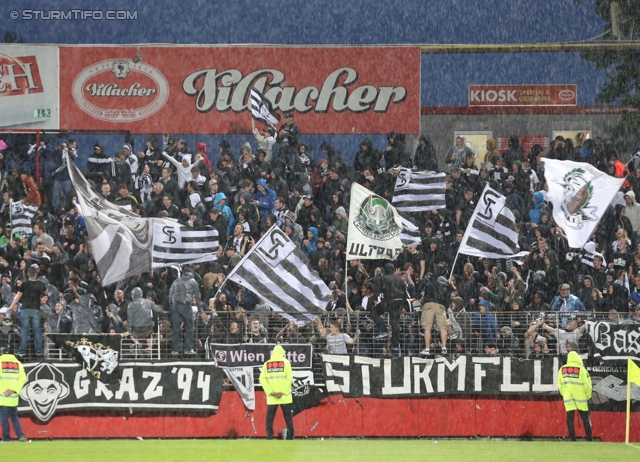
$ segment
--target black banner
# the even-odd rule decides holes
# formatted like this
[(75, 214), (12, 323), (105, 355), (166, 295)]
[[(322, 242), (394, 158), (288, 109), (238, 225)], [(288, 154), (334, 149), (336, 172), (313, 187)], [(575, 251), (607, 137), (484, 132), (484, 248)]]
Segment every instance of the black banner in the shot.
[(587, 332), (591, 350), (595, 358), (601, 358), (607, 361), (617, 361), (626, 363), (628, 356), (640, 362), (640, 324), (625, 323), (623, 324), (617, 324), (606, 322), (587, 322)]
[[(217, 366), (223, 368), (248, 367), (261, 367), (270, 357), (275, 344), (266, 344), (262, 343), (254, 344), (246, 344), (211, 344), (210, 347), (211, 356), (214, 360)], [(312, 348), (310, 344), (281, 344), (285, 351), (285, 356), (291, 363), (292, 369), (311, 369), (312, 365)]]
[(340, 393), (349, 397), (393, 398), (459, 394), (518, 394), (522, 395), (541, 394), (557, 394), (557, 374), (560, 364), (557, 357), (540, 360), (524, 360), (508, 357), (491, 356), (485, 357), (461, 356), (454, 358), (425, 359), (416, 357), (405, 357), (393, 359), (376, 359), (357, 356), (323, 354), (323, 371), (327, 393)]
[(121, 379), (119, 383), (109, 384), (93, 379), (84, 367), (73, 363), (36, 363), (24, 364), (28, 380), (20, 395), (18, 413), (34, 415), (40, 422), (47, 422), (60, 412), (93, 412), (97, 410), (123, 410), (130, 414), (135, 411), (154, 412), (188, 412), (206, 414), (216, 414), (222, 395), (223, 371), (210, 362), (164, 362), (160, 363), (120, 363)]
[(296, 371), (293, 373), (292, 394), (293, 401), (292, 404), (292, 412), (294, 416), (310, 408), (320, 405), (322, 400), (327, 396), (326, 390), (323, 387), (315, 385), (313, 373), (312, 371)]
[[(602, 365), (586, 366), (589, 372), (592, 380), (593, 392), (590, 402), (590, 409), (594, 411), (603, 411), (626, 412), (627, 388), (627, 364), (616, 365), (608, 362)], [(631, 411), (640, 411), (640, 387), (632, 384), (631, 393)]]
[(97, 379), (107, 383), (116, 383), (120, 378), (119, 360), (120, 356), (121, 335), (97, 334), (49, 334), (49, 336), (54, 342), (56, 346), (83, 365), (90, 374)]

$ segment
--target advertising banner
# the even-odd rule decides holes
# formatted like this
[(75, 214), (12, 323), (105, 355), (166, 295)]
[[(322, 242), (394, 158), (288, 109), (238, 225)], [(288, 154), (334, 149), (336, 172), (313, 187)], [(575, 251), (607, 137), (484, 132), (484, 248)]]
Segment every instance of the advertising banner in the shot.
[(416, 135), (420, 129), (420, 51), (418, 47), (260, 47), (161, 46), (90, 47), (60, 47), (60, 57), (66, 64), (61, 76), (62, 127), (70, 129), (101, 130), (127, 129), (135, 133), (251, 133), (251, 90), (255, 89), (272, 103), (273, 108), (281, 113), (292, 112), (303, 134), (366, 134), (387, 133), (392, 130)]
[(159, 363), (120, 363), (121, 379), (119, 383), (107, 384), (95, 378), (81, 365), (73, 363), (26, 363), (27, 383), (21, 392), (18, 410), (19, 414), (31, 414), (41, 422), (48, 422), (59, 412), (93, 412), (97, 410), (118, 410), (130, 413), (135, 411), (154, 412), (191, 412), (209, 414), (216, 414), (221, 399), (224, 373), (211, 362), (165, 362)]
[(565, 85), (469, 85), (469, 106), (577, 106), (577, 85), (573, 84)]
[(29, 129), (27, 128), (57, 130), (59, 126), (59, 71), (58, 46), (30, 46), (1, 44), (0, 49), (0, 128)]
[[(243, 344), (210, 344), (211, 356), (214, 360), (217, 367), (224, 368), (262, 367), (265, 362), (271, 357), (271, 353), (276, 344), (268, 344), (260, 343), (252, 344), (247, 343)], [(309, 344), (282, 344), (285, 351), (285, 356), (290, 362), (293, 369), (311, 369), (312, 365), (312, 346)]]

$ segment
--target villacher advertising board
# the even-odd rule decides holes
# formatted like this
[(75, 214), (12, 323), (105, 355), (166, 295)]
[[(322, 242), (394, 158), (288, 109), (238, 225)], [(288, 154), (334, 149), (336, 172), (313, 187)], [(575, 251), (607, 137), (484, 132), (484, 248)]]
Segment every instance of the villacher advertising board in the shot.
[(0, 45), (0, 128), (14, 128), (59, 129), (59, 108), (58, 104), (59, 84), (59, 70), (58, 47), (52, 46), (26, 46), (25, 45)]
[(251, 133), (251, 89), (255, 88), (281, 113), (292, 112), (303, 134), (368, 134), (397, 132), (417, 134), (420, 129), (420, 49), (416, 47), (219, 47), (196, 46), (102, 47), (62, 46), (60, 50), (61, 61), (67, 63), (61, 75), (62, 128), (92, 130), (127, 129), (135, 133)]

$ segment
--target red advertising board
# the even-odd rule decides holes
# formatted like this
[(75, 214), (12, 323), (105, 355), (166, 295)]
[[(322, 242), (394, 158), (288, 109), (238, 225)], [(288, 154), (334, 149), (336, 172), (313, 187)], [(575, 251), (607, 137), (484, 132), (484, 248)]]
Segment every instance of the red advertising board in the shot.
[(577, 85), (573, 84), (566, 85), (469, 85), (469, 106), (573, 106), (577, 105)]
[(416, 135), (420, 129), (420, 51), (418, 47), (250, 47), (157, 46), (143, 47), (70, 47), (62, 46), (60, 50), (60, 59), (65, 65), (60, 77), (61, 128), (81, 130), (127, 129), (135, 133), (249, 133), (251, 129), (250, 90), (255, 88), (271, 101), (279, 113), (292, 112), (303, 134), (364, 134), (387, 133), (392, 130)]

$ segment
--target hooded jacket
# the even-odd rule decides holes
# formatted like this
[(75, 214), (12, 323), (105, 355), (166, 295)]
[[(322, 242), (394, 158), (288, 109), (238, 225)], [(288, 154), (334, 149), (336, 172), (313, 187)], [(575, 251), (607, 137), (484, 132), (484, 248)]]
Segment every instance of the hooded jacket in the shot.
[(419, 142), (413, 157), (413, 166), (420, 170), (438, 171), (438, 166), (435, 146), (429, 136), (425, 135), (420, 135), (419, 141), (426, 143), (423, 145)]
[(632, 228), (635, 234), (640, 234), (640, 204), (638, 204), (636, 200), (634, 191), (631, 190), (624, 194), (630, 197), (632, 202), (632, 206), (625, 205), (626, 216), (629, 220), (631, 222)]
[[(187, 181), (191, 176), (191, 169), (194, 167), (199, 165), (203, 160), (202, 158), (190, 164), (186, 167), (179, 161), (170, 156), (163, 152), (162, 154), (175, 168), (177, 172), (178, 182), (179, 188), (184, 188)], [(184, 155), (183, 159), (191, 160), (191, 158)]]
[(486, 144), (488, 149), (484, 157), (483, 162), (486, 163), (488, 162), (494, 166), (496, 157), (502, 157), (497, 149), (497, 140), (492, 138), (488, 139)]
[(116, 173), (113, 159), (106, 154), (102, 143), (95, 143), (97, 144), (93, 147), (101, 149), (99, 153), (92, 153), (90, 157), (87, 160), (87, 171), (91, 174), (95, 174), (109, 180), (114, 177)]
[[(267, 398), (267, 405), (273, 405), (288, 404), (292, 403), (292, 395), (291, 390), (293, 378), (290, 361), (285, 358), (285, 349), (281, 346), (277, 344), (274, 348), (270, 359), (264, 363), (259, 379)], [(283, 393), (282, 397), (278, 398), (272, 395), (272, 393)]]
[(589, 374), (584, 366), (581, 357), (574, 351), (568, 352), (567, 362), (558, 372), (557, 384), (559, 393), (562, 395), (566, 411), (571, 411), (576, 410), (585, 411), (589, 411), (588, 402), (592, 395), (592, 382)]
[(95, 310), (91, 305), (91, 298), (94, 296), (87, 294), (79, 295), (79, 302), (72, 301), (69, 306), (72, 312), (73, 324), (72, 333), (81, 334), (102, 333), (101, 327), (102, 313), (101, 309)]
[(235, 219), (231, 210), (226, 204), (221, 204), (221, 200), (227, 200), (226, 193), (220, 192), (215, 195), (214, 201), (214, 205), (216, 209), (225, 214), (228, 219), (228, 227), (227, 234), (231, 236), (233, 228)]
[[(3, 366), (0, 370), (0, 406), (7, 407), (17, 407), (19, 402), (19, 395), (27, 380), (27, 377), (22, 363), (13, 355), (8, 353), (0, 356), (0, 361)], [(6, 397), (5, 390), (12, 390), (15, 392)]]
[(534, 204), (532, 209), (529, 210), (529, 217), (530, 223), (535, 224), (539, 223), (542, 213), (542, 208), (544, 204), (544, 197), (542, 193), (538, 191), (532, 194), (535, 199), (536, 203)]
[[(195, 296), (197, 304), (201, 304), (201, 296), (199, 286), (195, 279), (193, 278), (193, 274), (186, 272), (179, 278), (175, 280), (170, 289), (169, 298), (171, 303), (181, 303), (192, 304)], [(128, 311), (132, 308), (129, 304)]]
[(307, 246), (301, 245), (300, 249), (305, 255), (309, 255), (312, 251), (316, 250), (317, 246), (317, 242), (318, 232), (317, 228), (313, 227), (309, 227), (307, 230), (313, 234), (313, 238), (309, 241), (309, 245)]
[(202, 142), (198, 142), (200, 143), (197, 143), (197, 151), (202, 154), (203, 162), (209, 172), (213, 169), (212, 165), (207, 155), (207, 147), (206, 143)]
[(362, 140), (360, 144), (361, 149), (356, 153), (354, 161), (354, 169), (359, 173), (367, 169), (374, 175), (376, 175), (381, 167), (382, 154), (380, 151), (373, 149), (371, 140), (367, 137)]
[(257, 180), (256, 185), (265, 188), (265, 192), (261, 192), (256, 188), (255, 196), (255, 200), (259, 202), (258, 207), (260, 218), (264, 218), (275, 210), (276, 192), (269, 188), (266, 181), (262, 178)]
[(129, 303), (127, 311), (128, 330), (130, 331), (134, 330), (139, 331), (148, 329), (154, 326), (153, 312), (159, 313), (163, 312), (163, 309), (152, 301), (142, 298), (142, 290), (136, 287), (131, 291), (132, 302)]

